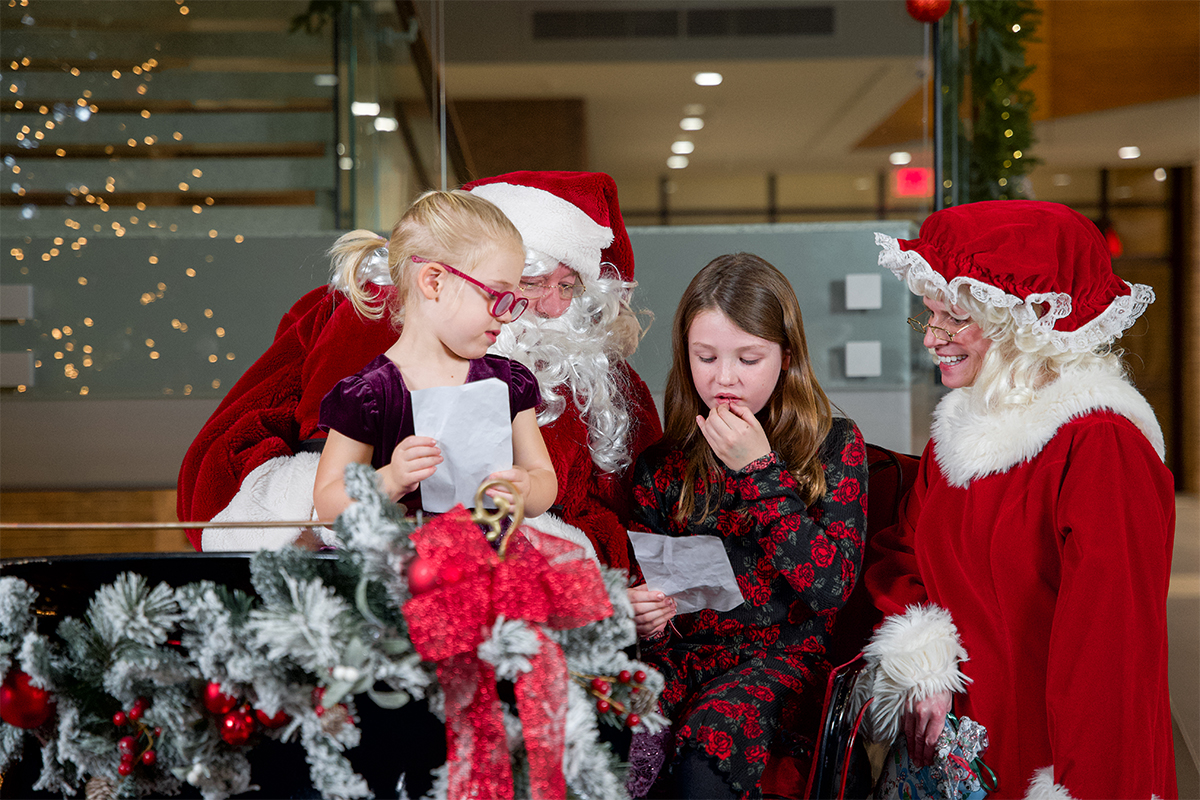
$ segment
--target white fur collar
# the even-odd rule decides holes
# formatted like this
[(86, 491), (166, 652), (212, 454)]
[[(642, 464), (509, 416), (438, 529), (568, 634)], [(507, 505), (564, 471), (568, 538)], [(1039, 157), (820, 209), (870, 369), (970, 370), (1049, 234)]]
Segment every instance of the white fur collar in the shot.
[(1095, 370), (1080, 370), (1066, 374), (1038, 391), (1031, 402), (984, 414), (977, 413), (970, 408), (970, 389), (955, 389), (939, 403), (933, 415), (932, 436), (937, 463), (951, 485), (965, 487), (973, 479), (1004, 471), (1033, 457), (1043, 449), (1061, 426), (1073, 419), (1101, 409), (1110, 410), (1127, 418), (1140, 429), (1162, 459), (1165, 452), (1163, 436), (1152, 409), (1145, 399), (1123, 378)]

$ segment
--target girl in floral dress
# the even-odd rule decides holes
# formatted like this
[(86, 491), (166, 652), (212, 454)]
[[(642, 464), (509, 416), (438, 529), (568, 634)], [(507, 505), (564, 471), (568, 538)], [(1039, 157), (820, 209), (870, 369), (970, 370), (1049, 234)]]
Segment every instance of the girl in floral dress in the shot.
[(815, 380), (809, 360), (799, 305), (786, 277), (754, 254), (719, 256), (696, 275), (685, 292), (673, 322), (673, 362), (665, 393), (665, 438), (640, 458), (635, 471), (635, 499), (647, 530), (673, 536), (708, 535), (722, 538), (744, 599), (739, 607), (721, 614), (711, 609), (675, 616), (673, 601), (649, 586), (630, 589), (644, 659), (660, 668), (668, 682), (661, 696), (663, 711), (673, 721), (674, 745), (655, 791), (673, 798), (760, 797), (762, 772), (772, 749), (809, 762), (823, 689), (830, 667), (826, 655), (835, 615), (852, 590), (861, 562), (864, 537), (867, 470), (863, 440), (852, 420), (832, 417), (831, 404)]

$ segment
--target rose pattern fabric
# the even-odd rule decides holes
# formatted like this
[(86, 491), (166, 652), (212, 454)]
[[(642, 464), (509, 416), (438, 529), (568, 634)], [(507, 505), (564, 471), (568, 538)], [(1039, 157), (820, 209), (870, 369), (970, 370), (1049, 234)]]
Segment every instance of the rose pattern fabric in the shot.
[[(687, 746), (717, 759), (720, 769), (739, 796), (761, 797), (760, 781), (770, 752), (783, 753), (807, 762), (811, 758), (824, 684), (831, 666), (825, 657), (835, 613), (849, 595), (861, 567), (865, 527), (866, 459), (862, 435), (851, 421), (837, 418), (819, 453), (827, 484), (824, 496), (806, 508), (797, 483), (774, 451), (737, 472), (726, 470), (713, 491), (714, 507), (703, 520), (673, 521), (685, 466), (684, 454), (657, 446), (647, 451), (638, 462), (634, 478), (634, 497), (647, 530), (674, 536), (711, 535), (722, 538), (746, 603), (723, 614), (707, 609), (677, 617), (665, 637), (643, 643), (643, 658), (660, 669), (668, 681), (661, 697), (662, 709), (676, 727), (674, 755)], [(697, 487), (697, 515), (705, 505), (704, 485)]]

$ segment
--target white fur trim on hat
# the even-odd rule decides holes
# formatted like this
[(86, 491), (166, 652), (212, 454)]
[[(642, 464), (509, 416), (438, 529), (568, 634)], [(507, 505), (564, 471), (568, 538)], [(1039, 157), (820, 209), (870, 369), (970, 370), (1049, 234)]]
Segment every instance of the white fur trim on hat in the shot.
[[(1150, 286), (1125, 282), (1130, 288), (1130, 294), (1116, 297), (1101, 313), (1074, 331), (1059, 331), (1054, 328), (1055, 323), (1072, 312), (1072, 299), (1069, 294), (1058, 292), (1032, 293), (1022, 298), (972, 277), (960, 275), (948, 281), (914, 250), (902, 250), (895, 238), (876, 232), (875, 243), (882, 248), (878, 258), (880, 266), (886, 267), (910, 287), (913, 280), (923, 280), (936, 287), (949, 303), (954, 303), (962, 286), (967, 286), (972, 296), (989, 306), (1009, 309), (1015, 321), (1051, 343), (1061, 352), (1088, 352), (1121, 336), (1156, 298)], [(1044, 313), (1039, 316), (1038, 307), (1045, 305)]]
[(863, 651), (868, 667), (868, 688), (874, 699), (869, 711), (870, 735), (876, 742), (892, 742), (898, 734), (900, 714), (927, 696), (945, 691), (962, 692), (969, 680), (958, 668), (959, 663), (969, 658), (948, 610), (934, 604), (910, 605), (904, 613), (890, 616), (880, 625)]
[(595, 222), (588, 214), (570, 202), (542, 189), (507, 183), (489, 183), (473, 187), (469, 191), (495, 204), (513, 223), (521, 234), (526, 248), (551, 256), (572, 269), (585, 281), (594, 281), (600, 277), (601, 251), (614, 241), (612, 230)]
[[(227, 506), (212, 518), (211, 522), (259, 522), (314, 519), (313, 492), (319, 453), (302, 452), (292, 456), (282, 456), (270, 459), (257, 467), (244, 478), (238, 492)], [(206, 551), (254, 551), (262, 549), (278, 549), (293, 543), (306, 530), (301, 528), (235, 528), (207, 527), (202, 531), (201, 550)], [(333, 533), (315, 525), (311, 530), (332, 544)]]
[(936, 462), (951, 486), (964, 487), (973, 479), (1005, 471), (1036, 456), (1062, 426), (1071, 420), (1101, 410), (1110, 410), (1130, 420), (1145, 436), (1161, 459), (1165, 454), (1164, 439), (1153, 410), (1141, 394), (1123, 378), (1095, 368), (1067, 370), (1050, 384), (1037, 389), (1031, 402), (1002, 407), (985, 414), (972, 410), (970, 388), (956, 389), (945, 396), (934, 411), (931, 431)]
[(570, 542), (581, 548), (586, 557), (599, 564), (598, 558), (591, 542), (582, 530), (565, 522), (553, 514), (547, 512), (538, 516), (526, 519), (524, 524), (542, 532)]

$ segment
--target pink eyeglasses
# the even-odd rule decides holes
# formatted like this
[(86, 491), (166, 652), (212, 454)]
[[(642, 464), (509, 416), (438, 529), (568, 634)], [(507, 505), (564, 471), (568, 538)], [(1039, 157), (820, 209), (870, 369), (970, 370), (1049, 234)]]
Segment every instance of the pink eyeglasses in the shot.
[(414, 263), (428, 263), (440, 265), (449, 272), (469, 282), (484, 291), (495, 299), (490, 311), (493, 317), (499, 318), (510, 312), (512, 321), (517, 320), (528, 306), (529, 302), (526, 298), (519, 297), (514, 293), (509, 291), (499, 292), (489, 287), (468, 275), (444, 263), (423, 258), (414, 254), (411, 258)]

